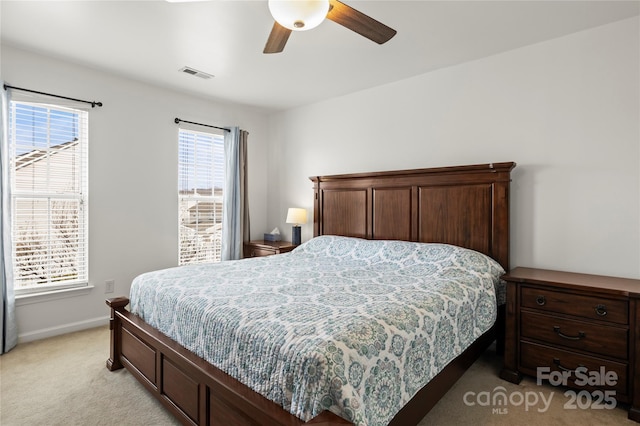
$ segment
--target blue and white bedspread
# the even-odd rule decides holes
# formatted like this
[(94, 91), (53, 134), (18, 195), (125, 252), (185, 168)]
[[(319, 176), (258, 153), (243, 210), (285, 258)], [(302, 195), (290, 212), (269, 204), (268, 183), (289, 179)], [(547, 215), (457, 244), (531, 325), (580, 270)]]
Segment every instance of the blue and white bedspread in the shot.
[(388, 241), (372, 241), (345, 237), (324, 236), (314, 238), (287, 254), (202, 265), (185, 266), (147, 273), (136, 278), (132, 284), (130, 302), (131, 311), (182, 345), (305, 421), (327, 409), (359, 425), (385, 425), (415, 393), (477, 338), (492, 326), (496, 318), (496, 288), (504, 271), (497, 262), (477, 252), (449, 245)]

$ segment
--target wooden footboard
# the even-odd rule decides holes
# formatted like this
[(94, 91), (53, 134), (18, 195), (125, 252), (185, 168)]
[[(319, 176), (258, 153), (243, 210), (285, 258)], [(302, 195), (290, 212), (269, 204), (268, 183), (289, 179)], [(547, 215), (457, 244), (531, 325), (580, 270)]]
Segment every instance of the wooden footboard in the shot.
[(285, 425), (290, 426), (307, 424), (320, 425), (349, 425), (349, 422), (330, 412), (325, 412), (306, 423), (260, 395), (170, 339), (124, 308), (129, 302), (128, 298), (121, 297), (107, 300), (107, 304), (111, 309), (110, 326), (111, 340), (110, 357), (107, 361), (107, 368), (112, 371), (124, 367), (154, 395), (171, 413), (185, 425)]
[[(330, 412), (326, 411), (306, 423), (181, 346), (125, 309), (130, 301), (126, 297), (107, 299), (106, 304), (111, 308), (110, 327), (111, 338), (110, 356), (106, 364), (111, 371), (125, 367), (142, 384), (178, 419), (185, 425), (288, 425), (350, 425), (348, 421)], [(491, 343), (495, 338), (494, 327), (482, 336), (467, 350), (453, 361), (412, 399), (396, 416), (389, 425), (416, 425)]]

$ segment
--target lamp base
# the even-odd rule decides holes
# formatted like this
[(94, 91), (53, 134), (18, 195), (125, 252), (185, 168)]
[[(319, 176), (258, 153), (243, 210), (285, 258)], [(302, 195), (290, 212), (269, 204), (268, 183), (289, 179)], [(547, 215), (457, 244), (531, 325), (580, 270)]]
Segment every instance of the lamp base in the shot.
[(301, 226), (293, 226), (292, 229), (292, 244), (295, 245), (300, 245), (301, 243)]

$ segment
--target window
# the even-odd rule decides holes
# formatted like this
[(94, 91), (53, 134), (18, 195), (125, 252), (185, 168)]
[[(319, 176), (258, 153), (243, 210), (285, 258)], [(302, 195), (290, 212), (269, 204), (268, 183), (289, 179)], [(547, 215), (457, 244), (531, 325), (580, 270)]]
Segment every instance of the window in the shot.
[(88, 112), (55, 105), (11, 101), (10, 106), (10, 150), (12, 197), (12, 228), (15, 290), (17, 294), (40, 292), (88, 285), (88, 231), (87, 227), (88, 165)]
[(179, 265), (209, 262), (217, 262), (221, 260), (224, 169), (224, 139), (222, 135), (179, 129), (179, 165), (178, 169), (179, 191)]

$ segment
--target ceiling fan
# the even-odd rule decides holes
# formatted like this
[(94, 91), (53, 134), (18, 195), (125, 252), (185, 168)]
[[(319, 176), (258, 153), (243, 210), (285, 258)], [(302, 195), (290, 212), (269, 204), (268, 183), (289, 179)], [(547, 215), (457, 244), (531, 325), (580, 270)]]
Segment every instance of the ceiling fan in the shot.
[(337, 0), (314, 0), (310, 1), (300, 0), (269, 0), (269, 8), (275, 20), (274, 24), (263, 51), (266, 54), (282, 52), (292, 31), (302, 31), (311, 29), (316, 27), (326, 18), (343, 26), (379, 44), (383, 44), (389, 40), (396, 34), (395, 30), (355, 9)]

